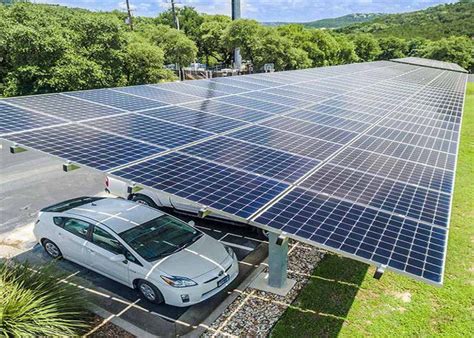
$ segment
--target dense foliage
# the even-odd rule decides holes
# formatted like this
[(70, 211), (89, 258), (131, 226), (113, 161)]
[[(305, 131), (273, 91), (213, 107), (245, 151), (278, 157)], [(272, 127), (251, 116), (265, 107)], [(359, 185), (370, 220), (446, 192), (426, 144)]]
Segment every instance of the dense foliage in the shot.
[[(293, 24), (271, 27), (260, 24), (256, 21), (243, 19), (232, 21), (227, 16), (200, 14), (190, 7), (182, 7), (177, 10), (180, 30), (176, 29), (171, 11), (166, 11), (154, 18), (135, 17), (133, 32), (125, 23), (125, 14), (117, 11), (100, 13), (57, 6), (21, 3), (10, 6), (0, 6), (0, 95), (8, 96), (151, 83), (175, 79), (175, 74), (163, 66), (168, 65), (184, 67), (196, 61), (212, 66), (218, 65), (229, 66), (232, 62), (232, 50), (239, 46), (244, 60), (253, 64), (253, 69), (258, 71), (267, 63), (274, 64), (276, 70), (287, 70), (413, 56), (418, 56), (459, 63), (464, 68), (473, 68), (474, 42), (462, 33), (470, 31), (474, 20), (464, 23), (462, 32), (457, 28), (467, 15), (472, 17), (474, 2), (465, 0), (455, 4), (439, 6), (426, 10), (426, 19), (419, 19), (424, 11), (377, 18), (373, 21), (375, 26), (381, 20), (397, 22), (395, 18), (406, 24), (406, 34), (382, 34), (383, 29), (372, 34), (373, 29), (365, 29), (366, 25), (356, 25), (342, 31), (307, 29), (303, 25)], [(437, 40), (427, 40), (424, 33), (426, 29), (441, 32), (443, 37), (449, 32), (462, 34), (456, 36), (447, 36)], [(426, 23), (428, 19), (434, 23), (430, 26)], [(420, 28), (409, 28), (418, 23)], [(409, 20), (415, 20), (410, 27)]]
[(371, 33), (379, 37), (391, 37), (391, 36), (408, 39), (415, 37), (422, 37), (428, 39), (435, 39), (446, 38), (454, 35), (459, 36), (474, 37), (474, 0), (463, 0), (452, 4), (443, 4), (426, 9), (409, 13), (393, 14), (377, 17), (367, 22), (348, 26), (338, 31), (345, 33)]
[(64, 276), (57, 273), (53, 266), (47, 266), (33, 271), (28, 265), (9, 262), (2, 262), (0, 266), (0, 336), (7, 337), (60, 336), (75, 336), (86, 327), (85, 321), (88, 315), (85, 309), (85, 303), (84, 296), (80, 289), (64, 283), (59, 282)]

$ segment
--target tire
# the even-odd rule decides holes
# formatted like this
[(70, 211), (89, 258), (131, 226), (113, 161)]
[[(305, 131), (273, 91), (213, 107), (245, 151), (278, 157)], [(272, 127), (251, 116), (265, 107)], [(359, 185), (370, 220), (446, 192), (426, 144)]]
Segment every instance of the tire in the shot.
[(58, 246), (53, 242), (47, 239), (43, 239), (42, 241), (42, 245), (48, 255), (54, 259), (61, 259), (63, 256)]
[(137, 284), (137, 289), (141, 296), (148, 301), (155, 304), (160, 304), (164, 302), (164, 300), (163, 296), (159, 290), (152, 284), (146, 281), (142, 280), (140, 280)]
[(146, 196), (141, 194), (137, 194), (132, 197), (132, 200), (140, 204), (146, 205), (154, 208), (158, 208), (158, 207), (154, 201), (150, 198)]

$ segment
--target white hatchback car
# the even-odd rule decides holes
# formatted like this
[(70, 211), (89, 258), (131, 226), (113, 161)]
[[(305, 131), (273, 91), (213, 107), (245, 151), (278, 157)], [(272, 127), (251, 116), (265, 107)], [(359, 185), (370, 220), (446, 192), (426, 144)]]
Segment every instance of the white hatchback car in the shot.
[(238, 274), (238, 262), (233, 250), (177, 218), (150, 207), (122, 199), (89, 197), (82, 197), (67, 201), (42, 209), (34, 229), (34, 233), (38, 241), (53, 258), (63, 257), (137, 290), (149, 301), (177, 306), (188, 306), (202, 301), (216, 294), (234, 280)]

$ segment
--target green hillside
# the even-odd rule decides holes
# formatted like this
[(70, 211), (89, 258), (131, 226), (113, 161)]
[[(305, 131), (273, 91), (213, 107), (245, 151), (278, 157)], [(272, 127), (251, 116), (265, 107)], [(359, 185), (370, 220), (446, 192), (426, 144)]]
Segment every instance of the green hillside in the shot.
[[(339, 17), (333, 18), (322, 19), (309, 22), (299, 23), (300, 24), (307, 28), (325, 28), (330, 29), (341, 28), (357, 23), (361, 23), (373, 20), (375, 18), (383, 16), (385, 14), (375, 13), (355, 13)], [(279, 26), (288, 24), (288, 22), (265, 22), (264, 25), (269, 26)]]
[(355, 24), (337, 30), (344, 33), (355, 33), (360, 32), (367, 33), (371, 33), (379, 37), (384, 37), (393, 36), (401, 38), (407, 38), (420, 37), (430, 39), (438, 39), (455, 35), (461, 35), (474, 37), (474, 0), (463, 0), (453, 4), (445, 4), (432, 7), (423, 10), (407, 13), (385, 15), (380, 17), (375, 18), (369, 22)]

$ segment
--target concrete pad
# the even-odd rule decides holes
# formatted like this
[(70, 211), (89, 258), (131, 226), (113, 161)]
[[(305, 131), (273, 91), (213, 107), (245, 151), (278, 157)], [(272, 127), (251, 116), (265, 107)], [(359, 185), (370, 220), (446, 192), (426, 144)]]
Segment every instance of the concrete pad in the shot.
[(282, 296), (286, 296), (296, 283), (296, 280), (290, 279), (287, 278), (285, 286), (281, 288), (275, 288), (268, 285), (268, 273), (262, 271), (253, 281), (250, 285), (250, 287), (259, 290), (276, 294)]

